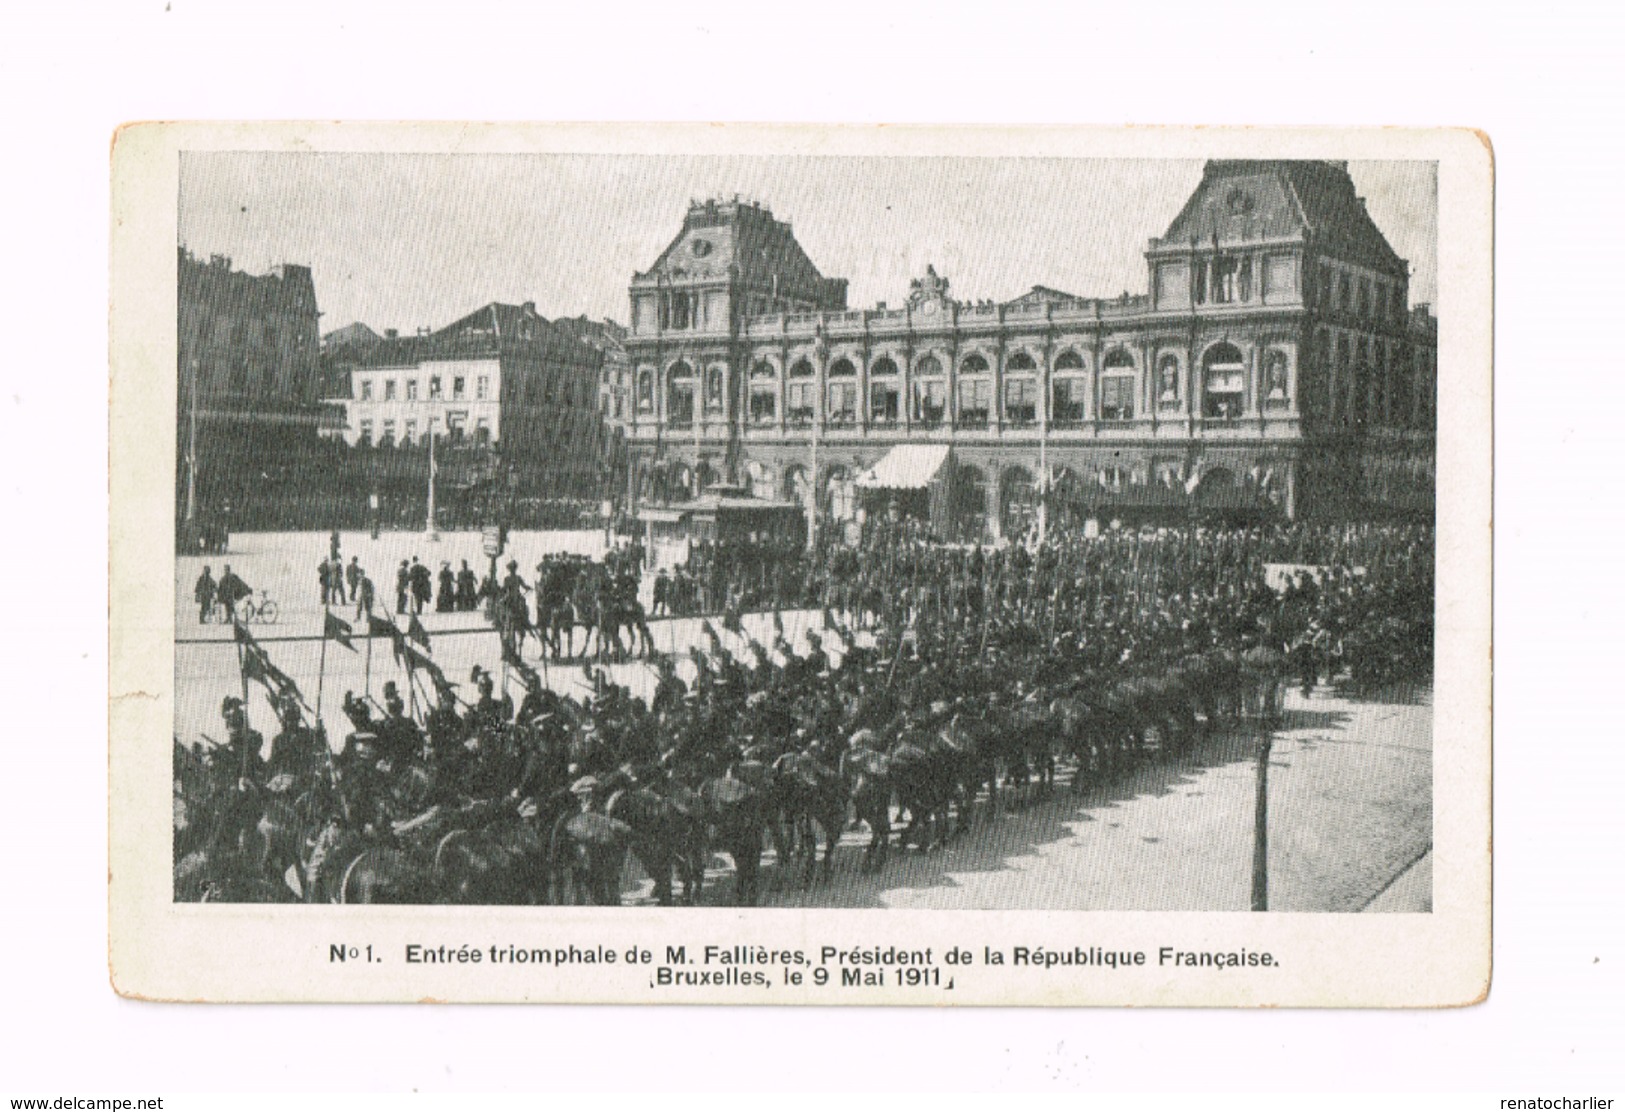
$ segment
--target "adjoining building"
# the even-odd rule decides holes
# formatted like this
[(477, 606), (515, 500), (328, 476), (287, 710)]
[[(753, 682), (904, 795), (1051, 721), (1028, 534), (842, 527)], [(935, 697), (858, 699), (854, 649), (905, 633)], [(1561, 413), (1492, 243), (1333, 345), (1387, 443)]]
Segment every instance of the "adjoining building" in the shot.
[(599, 382), (604, 353), (544, 319), (529, 301), (520, 306), (492, 302), (441, 329), (404, 337), (390, 329), (382, 340), (361, 350), (349, 376), (349, 396), (344, 399), (344, 442), (352, 448), (383, 450), (425, 449), (432, 434), (447, 451), (467, 447), (491, 449), (520, 471), (520, 486), (544, 496), (594, 498), (604, 485), (601, 463), (603, 441), (598, 412)]
[(282, 459), (315, 436), (322, 417), (317, 300), (309, 266), (286, 264), (260, 276), (238, 271), (223, 254), (200, 260), (183, 246), (178, 249), (177, 292), (178, 393), (176, 442), (178, 526), (219, 513), (247, 475), (259, 475), (258, 459)]
[(845, 281), (824, 277), (796, 242), (790, 227), (759, 205), (738, 200), (692, 203), (679, 234), (630, 288), (633, 327), (626, 344), (634, 375), (629, 482), (643, 504), (685, 500), (724, 478), (769, 498), (807, 500), (815, 489), (822, 520), (851, 518), (859, 513), (858, 481), (900, 445), (946, 445), (945, 474), (933, 473), (944, 532), (968, 539), (1022, 532), (1032, 524), (1043, 491), (1052, 508), (1112, 516), (1209, 514), (1235, 518), (1429, 516), (1433, 508), (1437, 327), (1426, 305), (1410, 306), (1409, 271), (1372, 220), (1343, 162), (1211, 161), (1191, 198), (1145, 252), (1148, 293), (1096, 299), (1041, 286), (1001, 304), (954, 300), (947, 279), (928, 268), (900, 307), (848, 310)]

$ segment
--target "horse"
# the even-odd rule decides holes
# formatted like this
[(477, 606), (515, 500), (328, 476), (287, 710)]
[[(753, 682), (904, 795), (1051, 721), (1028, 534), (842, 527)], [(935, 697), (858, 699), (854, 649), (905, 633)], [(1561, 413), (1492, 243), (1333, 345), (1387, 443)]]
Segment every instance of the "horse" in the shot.
[(392, 847), (375, 846), (362, 852), (345, 868), (338, 890), (340, 903), (410, 905), (432, 903), (432, 887), (426, 871), (405, 852)]
[(559, 815), (552, 826), (548, 844), (546, 873), (549, 904), (588, 903), (600, 906), (613, 906), (620, 902), (619, 882), (621, 869), (631, 840), (631, 829), (623, 822), (597, 812), (575, 811)]
[(864, 747), (853, 747), (841, 756), (840, 772), (847, 784), (854, 812), (871, 830), (871, 840), (865, 851), (861, 870), (868, 872), (885, 866), (891, 832), (890, 809), (892, 790), (889, 758), (884, 753)]
[(778, 794), (790, 826), (792, 855), (799, 853), (805, 856), (804, 886), (811, 886), (818, 858), (818, 847), (811, 828), (815, 825), (823, 831), (825, 844), (822, 872), (826, 881), (832, 876), (834, 854), (845, 822), (848, 793), (840, 774), (809, 754), (794, 751), (781, 755), (773, 765), (779, 790)]
[(673, 873), (682, 881), (684, 902), (690, 905), (696, 904), (703, 881), (703, 830), (695, 814), (647, 786), (623, 788), (612, 793), (605, 804), (605, 814), (627, 826), (631, 832), (630, 849), (653, 880), (657, 901), (662, 907), (673, 904)]

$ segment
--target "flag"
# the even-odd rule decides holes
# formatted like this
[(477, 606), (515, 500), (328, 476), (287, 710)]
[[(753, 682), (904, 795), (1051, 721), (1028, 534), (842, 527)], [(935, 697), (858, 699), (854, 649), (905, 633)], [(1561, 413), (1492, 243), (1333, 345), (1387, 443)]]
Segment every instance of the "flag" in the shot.
[(273, 664), (264, 650), (247, 630), (238, 623), (235, 637), (242, 647), (242, 671), (244, 678), (262, 684), (273, 699), (294, 698), (307, 710), (311, 709), (294, 681)]
[(410, 671), (423, 670), (429, 674), (437, 690), (443, 690), (451, 686), (442, 669), (427, 655), (426, 651), (415, 643), (402, 638), (399, 642), (400, 655), (405, 666)]
[(352, 627), (329, 611), (325, 615), (324, 637), (334, 640), (351, 651), (357, 651), (351, 640), (353, 632)]
[(393, 621), (387, 618), (369, 615), (369, 636), (381, 636), (390, 638), (393, 653), (398, 664), (402, 661), (405, 641), (399, 629), (394, 625)]
[(1191, 470), (1184, 483), (1184, 488), (1187, 495), (1191, 495), (1200, 484), (1202, 476), (1202, 467), (1199, 461)]
[(422, 646), (425, 651), (432, 651), (428, 634), (418, 617), (415, 613), (411, 619), (406, 635), (408, 639)]

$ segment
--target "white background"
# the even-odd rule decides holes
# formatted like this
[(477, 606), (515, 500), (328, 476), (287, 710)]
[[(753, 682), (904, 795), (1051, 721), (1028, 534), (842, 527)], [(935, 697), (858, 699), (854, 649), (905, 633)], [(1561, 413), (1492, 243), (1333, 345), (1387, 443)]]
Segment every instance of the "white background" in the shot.
[[(9, 535), (5, 623), (4, 889), (0, 889), (0, 1092), (15, 1095), (302, 1089), (884, 1087), (1083, 1086), (1094, 1089), (1478, 1089), (1502, 1095), (1618, 1094), (1625, 994), (1621, 922), (1620, 529), (1625, 383), (1616, 338), (1625, 265), (1620, 195), (1621, 24), (1613, 5), (1477, 5), (1444, 14), (1418, 4), (1118, 4), (1074, 14), (1021, 5), (817, 4), (775, 15), (773, 4), (663, 3), (528, 15), (530, 6), (300, 3), (224, 5), (147, 0), (114, 8), (34, 6), (9, 14), (0, 33), (0, 223), (8, 322), (0, 410), (0, 520)], [(1487, 1004), (1425, 1013), (823, 1010), (729, 1012), (659, 1009), (193, 1007), (145, 1005), (115, 998), (105, 975), (105, 417), (108, 146), (114, 126), (127, 119), (200, 118), (600, 119), (1470, 125), (1487, 131), (1498, 154), (1495, 973)]]

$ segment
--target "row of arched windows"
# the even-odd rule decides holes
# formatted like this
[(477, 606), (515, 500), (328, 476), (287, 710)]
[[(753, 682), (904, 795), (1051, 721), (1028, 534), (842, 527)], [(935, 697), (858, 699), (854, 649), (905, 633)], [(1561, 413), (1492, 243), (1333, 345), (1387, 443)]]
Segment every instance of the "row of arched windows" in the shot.
[[(949, 385), (942, 360), (927, 353), (914, 362), (908, 399), (901, 396), (899, 365), (886, 355), (870, 364), (868, 399), (860, 395), (857, 366), (847, 357), (836, 358), (826, 369), (825, 420), (832, 425), (856, 424), (863, 406), (870, 424), (897, 424), (906, 401), (912, 423), (930, 426), (949, 420)], [(1235, 344), (1219, 342), (1204, 353), (1200, 388), (1203, 416), (1220, 420), (1238, 417), (1244, 408), (1247, 361)], [(1106, 352), (1101, 364), (1098, 416), (1104, 421), (1131, 420), (1136, 416), (1137, 364), (1133, 354), (1121, 347)], [(1085, 358), (1071, 348), (1056, 356), (1051, 379), (1050, 420), (1059, 424), (1086, 420), (1090, 386)], [(995, 403), (991, 367), (985, 355), (973, 352), (959, 363), (957, 423), (966, 428), (988, 425)], [(1004, 422), (1018, 425), (1037, 421), (1039, 393), (1038, 364), (1028, 352), (1016, 351), (1006, 362), (1002, 408)], [(811, 423), (817, 410), (816, 371), (811, 361), (803, 357), (790, 365), (785, 381), (784, 416), (792, 424)], [(751, 423), (774, 424), (779, 418), (779, 376), (777, 366), (765, 358), (750, 366), (748, 413)], [(694, 417), (696, 371), (681, 359), (668, 370), (667, 420), (676, 425), (688, 424)], [(1264, 408), (1289, 403), (1290, 359), (1284, 351), (1272, 347), (1264, 355), (1260, 402)], [(1178, 408), (1182, 403), (1182, 363), (1176, 355), (1165, 354), (1156, 361), (1156, 377), (1147, 392), (1158, 408)], [(724, 368), (714, 365), (705, 371), (704, 407), (707, 413), (724, 411)], [(640, 414), (655, 412), (656, 374), (646, 366), (638, 374), (637, 403)]]

